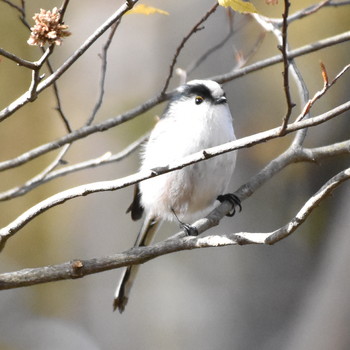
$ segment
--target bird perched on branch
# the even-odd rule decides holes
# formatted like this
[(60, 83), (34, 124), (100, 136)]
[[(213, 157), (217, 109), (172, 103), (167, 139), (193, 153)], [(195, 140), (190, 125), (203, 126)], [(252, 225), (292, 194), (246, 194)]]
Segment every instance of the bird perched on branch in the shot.
[[(145, 212), (145, 219), (134, 246), (145, 246), (151, 243), (161, 222), (165, 220), (179, 222), (181, 228), (191, 235), (196, 234), (196, 229), (188, 224), (206, 215), (213, 209), (218, 201), (229, 200), (233, 205), (232, 212), (227, 215), (232, 216), (235, 212), (235, 205), (241, 209), (240, 201), (234, 194), (225, 194), (236, 163), (236, 152), (229, 152), (144, 181), (136, 185), (134, 199), (127, 212), (131, 212), (132, 220), (139, 220)], [(141, 170), (147, 170), (167, 165), (172, 161), (178, 160), (186, 156), (202, 150), (235, 140), (233, 121), (224, 91), (218, 83), (210, 80), (193, 80), (178, 88), (169, 103), (159, 121), (154, 128), (143, 150)], [(133, 265), (125, 269), (116, 292), (114, 300), (114, 309), (123, 312), (129, 298), (129, 293), (140, 265)]]

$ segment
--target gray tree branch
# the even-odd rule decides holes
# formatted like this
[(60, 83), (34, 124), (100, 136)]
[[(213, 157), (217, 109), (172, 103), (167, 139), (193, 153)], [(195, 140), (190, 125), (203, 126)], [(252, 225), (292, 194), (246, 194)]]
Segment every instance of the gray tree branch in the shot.
[(119, 153), (112, 155), (111, 152), (107, 152), (99, 157), (71, 165), (68, 165), (54, 171), (54, 169), (58, 164), (62, 156), (66, 151), (65, 147), (54, 162), (46, 169), (41, 173), (26, 182), (24, 185), (15, 187), (0, 194), (0, 201), (9, 200), (25, 194), (43, 184), (53, 180), (59, 177), (68, 175), (80, 171), (120, 161), (124, 159), (137, 149), (148, 137), (150, 133), (148, 133), (137, 140), (129, 145)]
[[(103, 257), (84, 260), (78, 259), (61, 264), (48, 266), (37, 268), (29, 268), (18, 271), (0, 274), (0, 290), (16, 288), (50, 282), (64, 280), (80, 278), (88, 275), (135, 264), (140, 264), (160, 256), (180, 251), (211, 247), (219, 247), (231, 245), (264, 244), (273, 244), (288, 236), (298, 228), (307, 218), (318, 205), (339, 186), (346, 181), (350, 179), (350, 169), (349, 167), (332, 178), (318, 191), (307, 201), (292, 220), (282, 227), (270, 233), (253, 233), (247, 232), (231, 233), (219, 235), (211, 235), (203, 237), (199, 236), (185, 236), (183, 232), (172, 237), (164, 241), (147, 246), (132, 248), (125, 252)], [(208, 215), (206, 223), (205, 219), (197, 221), (196, 227), (203, 231), (203, 227), (209, 222), (213, 226), (217, 225), (218, 208)], [(225, 212), (218, 214), (224, 216)]]

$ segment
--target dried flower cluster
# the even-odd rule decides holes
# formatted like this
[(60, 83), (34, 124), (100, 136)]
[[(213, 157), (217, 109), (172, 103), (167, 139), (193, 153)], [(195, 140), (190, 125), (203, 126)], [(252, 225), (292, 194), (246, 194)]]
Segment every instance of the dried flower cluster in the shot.
[(43, 46), (47, 43), (52, 44), (61, 45), (63, 38), (72, 34), (67, 30), (68, 26), (60, 23), (60, 14), (59, 10), (55, 7), (52, 11), (48, 10), (40, 9), (40, 13), (36, 13), (33, 17), (35, 24), (31, 29), (31, 33), (30, 37), (27, 42), (30, 45), (34, 45)]

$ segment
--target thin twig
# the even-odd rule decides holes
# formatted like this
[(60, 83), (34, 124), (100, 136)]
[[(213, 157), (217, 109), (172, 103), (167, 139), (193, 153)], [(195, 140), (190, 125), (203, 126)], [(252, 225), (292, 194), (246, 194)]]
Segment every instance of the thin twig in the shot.
[(287, 110), (283, 118), (281, 129), (281, 134), (283, 134), (285, 128), (289, 121), (290, 115), (291, 117), (292, 110), (295, 105), (292, 101), (290, 91), (289, 81), (289, 77), (290, 65), (291, 65), (295, 74), (294, 75), (296, 81), (298, 84), (299, 78), (302, 82), (302, 76), (298, 74), (298, 70), (294, 61), (290, 59), (288, 53), (289, 49), (287, 40), (288, 24), (288, 20), (289, 10), (290, 4), (288, 0), (284, 0), (284, 11), (282, 15), (282, 29), (267, 17), (256, 14), (252, 14), (253, 17), (265, 30), (274, 34), (276, 38), (278, 43), (277, 47), (282, 54), (283, 72), (283, 85), (286, 102), (287, 106)]
[[(56, 104), (57, 104), (56, 108), (55, 108), (62, 120), (67, 132), (71, 132), (72, 130), (68, 119), (63, 111), (63, 109), (57, 84), (57, 82), (53, 82), (53, 89), (56, 100)], [(63, 24), (64, 16), (70, 0), (64, 0), (59, 10), (60, 14), (60, 23)], [(50, 73), (50, 74), (54, 74), (54, 70), (48, 57), (45, 61), (47, 67)], [(51, 55), (55, 46), (56, 45), (50, 45), (51, 53), (50, 52)], [(41, 48), (41, 49), (44, 55), (46, 49), (42, 48)]]
[(32, 189), (46, 182), (46, 179), (51, 175), (53, 170), (62, 162), (62, 159), (67, 152), (71, 144), (66, 144), (59, 153), (55, 160), (48, 165), (42, 172), (28, 181), (22, 186), (11, 189), (1, 194), (0, 195), (0, 200), (12, 199), (28, 192)]
[[(106, 72), (107, 60), (107, 52), (115, 32), (121, 20), (120, 18), (112, 27), (112, 31), (104, 48), (103, 55), (102, 73), (101, 84), (101, 91), (99, 100), (97, 104), (94, 109), (93, 113), (85, 125), (90, 125), (92, 122), (99, 108), (102, 103), (104, 92), (104, 84)], [(39, 175), (30, 181), (20, 188), (18, 188), (14, 191), (12, 190), (6, 192), (9, 193), (21, 195), (26, 193), (32, 189), (44, 183), (49, 181), (54, 178), (59, 176), (63, 176), (65, 173), (61, 168), (61, 171), (50, 174), (47, 171), (44, 176)], [(70, 124), (63, 111), (59, 94), (59, 92), (56, 81), (53, 85), (55, 96), (56, 96), (57, 106), (56, 110), (58, 111), (65, 125), (68, 132), (72, 131)], [(51, 171), (60, 163), (63, 157), (66, 153), (71, 144), (67, 144), (65, 149), (54, 162), (51, 167)], [(61, 16), (60, 19), (61, 23), (63, 23), (63, 17), (70, 0), (64, 0), (64, 2), (60, 9)], [(48, 67), (52, 75), (53, 70), (49, 61), (47, 61)], [(115, 156), (110, 158), (115, 159)], [(102, 160), (100, 164), (103, 164)]]
[(0, 49), (0, 55), (1, 55), (17, 63), (18, 65), (23, 66), (30, 69), (36, 69), (36, 67), (35, 63), (23, 59), (13, 54), (8, 52), (5, 50), (1, 48)]
[(25, 1), (23, 0), (21, 0), (21, 7), (15, 4), (8, 0), (2, 0), (2, 1), (18, 11), (20, 15), (19, 17), (21, 21), (27, 29), (30, 29), (30, 25), (28, 23), (26, 19), (25, 5)]
[(281, 34), (282, 40), (282, 44), (279, 48), (282, 54), (284, 70), (283, 71), (283, 84), (285, 95), (287, 106), (287, 110), (282, 122), (281, 129), (281, 134), (283, 134), (285, 129), (288, 124), (292, 111), (295, 105), (292, 101), (289, 84), (289, 62), (287, 50), (288, 50), (287, 36), (288, 28), (288, 19), (290, 3), (288, 0), (284, 0), (284, 13), (282, 14), (283, 22)]
[[(257, 62), (250, 65), (234, 71), (226, 73), (211, 77), (210, 79), (214, 80), (222, 84), (244, 76), (246, 75), (274, 65), (282, 62), (283, 60), (282, 55), (277, 55)], [(350, 31), (349, 31), (324, 39), (320, 40), (311, 44), (308, 44), (296, 49), (288, 51), (288, 57), (290, 60), (294, 58), (302, 56), (325, 48), (345, 42), (350, 41)]]
[(236, 70), (246, 65), (258, 51), (266, 35), (266, 34), (263, 30), (259, 35), (255, 43), (248, 53), (245, 54), (244, 57), (240, 55), (237, 59), (237, 63), (234, 67), (233, 70)]
[[(64, 125), (67, 132), (72, 132), (73, 130), (68, 119), (65, 114), (63, 110), (63, 107), (61, 101), (59, 90), (56, 82), (53, 83), (53, 88), (57, 106), (55, 108), (62, 120)], [(48, 60), (46, 63), (48, 68), (52, 75), (53, 69), (50, 62)]]
[(0, 163), (0, 171), (15, 167), (25, 163), (32, 159), (34, 159), (50, 151), (58, 149), (64, 145), (86, 137), (94, 133), (104, 131), (130, 120), (154, 107), (156, 105), (170, 98), (171, 93), (164, 95), (159, 95), (153, 98), (125, 113), (109, 119), (99, 124), (89, 126), (85, 126), (66, 135), (54, 141), (40, 146), (13, 159)]
[(288, 19), (288, 23), (290, 23), (293, 21), (301, 19), (315, 13), (325, 6), (330, 3), (330, 0), (326, 0), (324, 1), (319, 3), (311, 6), (295, 13)]
[[(338, 7), (350, 5), (350, 1), (349, 0), (343, 1), (338, 1), (326, 0), (319, 3), (317, 3), (294, 13), (288, 17), (288, 24), (289, 24), (297, 20), (299, 20), (316, 13), (320, 10), (327, 7)], [(283, 23), (283, 19), (277, 18), (270, 18), (266, 17), (264, 18), (275, 25), (275, 26), (282, 27)]]
[(292, 233), (296, 231), (296, 229), (302, 225), (314, 209), (317, 208), (321, 201), (323, 201), (327, 196), (331, 195), (334, 190), (340, 185), (346, 181), (350, 179), (350, 168), (347, 168), (339, 173), (333, 177), (323, 185), (321, 189), (311, 197), (299, 211), (295, 217), (287, 224), (283, 227), (276, 231), (271, 234), (266, 238), (264, 243), (269, 244), (273, 244), (287, 237)]
[(64, 16), (70, 0), (64, 0), (64, 1), (59, 10), (60, 14), (60, 23), (62, 24), (64, 23), (63, 19), (64, 21)]
[(21, 4), (22, 8), (20, 19), (24, 26), (28, 28), (29, 30), (30, 28), (30, 26), (26, 18), (26, 4), (25, 0), (21, 0)]
[(189, 75), (197, 68), (212, 54), (218, 50), (226, 44), (229, 39), (243, 27), (243, 24), (239, 29), (235, 30), (233, 28), (233, 22), (232, 18), (231, 11), (227, 13), (229, 13), (231, 17), (229, 17), (229, 30), (228, 34), (224, 37), (224, 39), (209, 49), (201, 56), (195, 61), (190, 64), (187, 68), (186, 70), (187, 74), (185, 75)]
[(199, 21), (182, 40), (180, 44), (177, 48), (171, 64), (169, 69), (169, 73), (164, 86), (162, 90), (161, 94), (165, 94), (168, 88), (170, 81), (172, 77), (175, 65), (178, 57), (187, 41), (188, 41), (193, 34), (202, 29), (200, 26), (214, 13), (219, 5), (220, 4), (216, 3), (215, 4)]
[[(289, 58), (289, 46), (287, 42), (288, 16), (288, 12), (286, 17), (284, 14), (282, 21), (282, 32), (277, 25), (273, 25), (272, 32), (275, 36), (285, 55), (283, 58), (284, 68), (284, 88), (287, 104), (287, 111), (281, 127), (281, 133), (283, 133), (284, 127), (285, 122), (286, 124), (286, 119), (289, 119), (293, 108), (294, 104), (291, 99), (289, 84), (289, 72), (293, 79), (298, 89), (300, 100), (300, 105), (303, 106), (306, 104), (309, 98), (309, 91), (294, 58)], [(307, 133), (307, 129), (304, 129), (297, 132), (292, 143), (292, 147), (300, 147), (304, 141), (306, 137)], [(262, 21), (266, 20), (263, 17)], [(305, 116), (310, 118), (310, 115)]]
[(8, 0), (2, 0), (3, 2), (7, 4), (11, 7), (15, 9), (22, 14), (23, 14), (23, 9), (17, 5)]
[(350, 5), (350, 1), (349, 0), (339, 1), (335, 0), (331, 0), (328, 5), (329, 6), (337, 7), (339, 6)]
[(54, 44), (48, 48), (46, 49), (40, 59), (37, 61), (35, 63), (36, 68), (32, 70), (32, 78), (30, 86), (27, 92), (27, 99), (31, 102), (33, 102), (37, 97), (38, 96), (37, 91), (37, 87), (44, 77), (44, 75), (40, 75), (40, 70), (45, 62), (47, 61), (49, 57), (52, 53), (54, 49)]
[(101, 71), (100, 86), (99, 95), (96, 103), (94, 107), (91, 115), (86, 123), (86, 125), (91, 125), (94, 119), (102, 104), (105, 90), (104, 89), (105, 85), (105, 81), (107, 69), (107, 58), (108, 50), (109, 48), (115, 33), (121, 21), (120, 19), (111, 27), (111, 31), (107, 39), (107, 40), (102, 49), (102, 53), (100, 56), (102, 62), (101, 65)]
[(324, 84), (323, 89), (315, 93), (315, 94), (312, 99), (310, 99), (306, 105), (305, 105), (301, 114), (296, 121), (298, 121), (304, 118), (305, 116), (310, 110), (316, 101), (320, 99), (328, 90), (329, 88), (333, 86), (342, 75), (350, 68), (350, 64), (346, 65), (336, 76), (330, 83), (328, 77), (324, 64), (321, 61), (321, 67)]
[[(307, 102), (309, 98), (309, 92), (302, 75), (293, 57), (290, 57), (289, 52), (289, 48), (287, 42), (288, 12), (286, 9), (287, 13), (283, 13), (282, 27), (282, 31), (279, 25), (275, 22), (266, 17), (255, 14), (253, 16), (256, 20), (265, 30), (273, 33), (277, 39), (278, 45), (282, 53), (282, 61), (284, 64), (283, 78), (284, 84), (284, 88), (287, 104), (287, 111), (282, 123), (281, 132), (283, 135), (286, 120), (289, 119), (294, 105), (291, 100), (289, 84), (289, 73), (290, 73), (299, 91), (300, 101), (301, 106), (304, 106)], [(292, 143), (293, 147), (301, 146), (306, 137), (307, 129), (303, 129), (296, 133), (295, 137)]]
[[(97, 158), (88, 160), (77, 164), (66, 166), (54, 171), (54, 166), (41, 174), (27, 181), (24, 185), (13, 188), (0, 194), (0, 201), (9, 200), (25, 194), (41, 185), (42, 185), (59, 177), (65, 176), (76, 172), (109, 164), (123, 160), (137, 149), (148, 137), (150, 133), (148, 133), (137, 140), (126, 147), (125, 149), (118, 153), (113, 155), (109, 152)], [(53, 164), (58, 165), (63, 156), (61, 152)]]
[[(68, 119), (63, 111), (63, 107), (61, 101), (59, 91), (57, 84), (57, 82), (53, 82), (53, 89), (56, 100), (56, 104), (57, 104), (56, 108), (55, 108), (62, 120), (67, 132), (71, 132), (72, 130)], [(64, 0), (59, 10), (60, 14), (60, 23), (63, 24), (64, 22), (64, 16), (68, 6), (70, 0)], [(47, 59), (46, 64), (51, 75), (54, 73), (54, 70), (49, 59), (48, 61)]]

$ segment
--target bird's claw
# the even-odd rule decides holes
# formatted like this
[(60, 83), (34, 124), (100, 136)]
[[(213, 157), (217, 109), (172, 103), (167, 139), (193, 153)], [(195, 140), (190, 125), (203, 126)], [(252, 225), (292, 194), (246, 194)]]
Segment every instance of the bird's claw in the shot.
[(196, 227), (189, 225), (191, 224), (181, 223), (180, 225), (181, 229), (183, 229), (189, 237), (190, 236), (198, 236), (198, 231)]
[(222, 203), (222, 202), (227, 201), (231, 203), (233, 207), (233, 209), (225, 216), (231, 217), (235, 215), (236, 211), (236, 206), (238, 207), (240, 212), (242, 211), (242, 207), (240, 199), (235, 195), (231, 193), (227, 193), (229, 194), (219, 195), (216, 199)]

